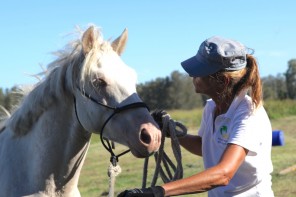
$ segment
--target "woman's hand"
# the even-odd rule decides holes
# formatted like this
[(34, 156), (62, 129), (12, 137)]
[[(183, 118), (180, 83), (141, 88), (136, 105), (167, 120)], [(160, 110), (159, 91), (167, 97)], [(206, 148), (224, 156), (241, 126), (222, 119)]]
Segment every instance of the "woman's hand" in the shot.
[(122, 192), (117, 196), (120, 197), (164, 197), (165, 191), (161, 186), (154, 186), (156, 187), (152, 187), (141, 189), (137, 189), (137, 188), (130, 190), (126, 190)]

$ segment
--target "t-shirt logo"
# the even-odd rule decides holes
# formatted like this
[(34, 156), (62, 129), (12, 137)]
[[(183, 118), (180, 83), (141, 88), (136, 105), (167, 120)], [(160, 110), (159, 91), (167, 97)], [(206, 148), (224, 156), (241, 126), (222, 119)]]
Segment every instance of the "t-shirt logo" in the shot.
[(223, 139), (227, 140), (229, 137), (228, 133), (227, 132), (227, 126), (223, 125), (225, 126), (221, 126), (220, 131), (220, 133)]

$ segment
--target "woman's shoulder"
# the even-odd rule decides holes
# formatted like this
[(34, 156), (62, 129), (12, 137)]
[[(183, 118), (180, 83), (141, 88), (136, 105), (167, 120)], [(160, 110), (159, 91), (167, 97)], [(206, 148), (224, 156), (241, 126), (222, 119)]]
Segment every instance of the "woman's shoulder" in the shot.
[(250, 96), (246, 95), (245, 96), (241, 101), (237, 107), (236, 111), (235, 116), (255, 117), (261, 116), (265, 116), (266, 114), (265, 108), (261, 105), (256, 108), (256, 107), (252, 101), (252, 98)]

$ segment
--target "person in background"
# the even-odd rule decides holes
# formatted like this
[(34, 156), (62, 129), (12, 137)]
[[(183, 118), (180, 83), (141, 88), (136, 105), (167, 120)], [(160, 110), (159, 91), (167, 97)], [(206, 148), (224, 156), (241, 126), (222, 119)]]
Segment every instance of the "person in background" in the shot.
[[(121, 197), (142, 196), (151, 197), (174, 196), (185, 194), (191, 194), (204, 192), (208, 191), (208, 197), (273, 197), (271, 174), (273, 168), (271, 159), (272, 133), (271, 123), (263, 106), (262, 95), (262, 86), (257, 63), (252, 54), (248, 54), (249, 49), (239, 42), (231, 39), (227, 39), (219, 36), (214, 36), (202, 42), (196, 55), (182, 62), (182, 66), (192, 79), (196, 93), (204, 94), (212, 98), (206, 101), (200, 127), (197, 135), (187, 135), (179, 138), (180, 144), (190, 152), (203, 158), (204, 166), (205, 170), (188, 177), (158, 186), (148, 188), (127, 190), (118, 195)], [(161, 116), (165, 111), (157, 115)]]

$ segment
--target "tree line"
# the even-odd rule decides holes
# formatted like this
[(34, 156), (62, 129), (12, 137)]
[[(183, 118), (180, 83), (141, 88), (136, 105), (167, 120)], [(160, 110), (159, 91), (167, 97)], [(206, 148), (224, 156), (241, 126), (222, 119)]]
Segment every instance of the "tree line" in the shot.
[[(192, 80), (187, 74), (183, 74), (177, 71), (171, 73), (170, 77), (158, 78), (149, 82), (143, 83), (138, 85), (138, 92), (142, 99), (153, 109), (157, 108), (166, 109), (191, 109), (197, 107), (203, 106), (207, 98), (206, 95), (196, 94), (193, 88)], [(275, 76), (270, 75), (266, 77), (261, 78), (263, 85), (263, 100), (284, 100), (288, 99), (295, 100), (296, 98), (296, 59), (291, 59), (288, 63), (288, 67), (285, 73), (279, 74)]]
[[(137, 90), (139, 95), (146, 104), (152, 109), (164, 109), (168, 110), (177, 109), (191, 109), (203, 106), (207, 98), (206, 96), (195, 93), (191, 78), (186, 74), (174, 70), (169, 76), (163, 77), (159, 77), (153, 80), (143, 83), (137, 84)], [(283, 100), (287, 99), (296, 100), (296, 59), (291, 59), (288, 63), (288, 67), (285, 73), (279, 74), (275, 76), (270, 75), (266, 77), (262, 77), (263, 89), (263, 100)], [(16, 106), (22, 96), (16, 93), (17, 87), (12, 87), (14, 88), (4, 90), (0, 87), (0, 105), (11, 111)]]
[[(11, 87), (13, 88), (9, 89), (8, 88), (4, 90), (1, 87), (0, 90), (0, 106), (4, 107), (7, 111), (13, 111), (13, 109), (17, 107), (23, 96), (22, 95), (18, 89), (17, 87)], [(0, 109), (0, 116), (2, 112)]]

